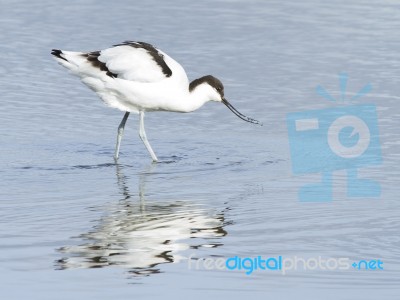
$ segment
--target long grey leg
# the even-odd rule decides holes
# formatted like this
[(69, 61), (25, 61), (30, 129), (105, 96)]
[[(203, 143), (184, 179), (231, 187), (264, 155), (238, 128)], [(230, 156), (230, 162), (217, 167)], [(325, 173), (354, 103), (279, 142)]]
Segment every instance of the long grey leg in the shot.
[(154, 162), (157, 162), (158, 160), (147, 139), (144, 126), (144, 112), (140, 111), (139, 115), (140, 117), (140, 122), (139, 135), (141, 139), (146, 147), (152, 158)]
[(116, 159), (118, 159), (119, 155), (120, 146), (122, 137), (124, 130), (125, 125), (130, 113), (131, 112), (126, 112), (118, 128), (117, 140), (115, 152), (114, 157)]

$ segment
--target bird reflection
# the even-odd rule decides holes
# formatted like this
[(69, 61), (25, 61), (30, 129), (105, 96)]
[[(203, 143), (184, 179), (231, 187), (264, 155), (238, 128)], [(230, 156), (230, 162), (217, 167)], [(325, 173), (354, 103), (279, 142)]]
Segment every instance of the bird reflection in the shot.
[(223, 212), (214, 213), (204, 206), (189, 201), (181, 200), (168, 201), (146, 200), (145, 193), (146, 179), (153, 174), (153, 170), (156, 166), (152, 164), (147, 170), (139, 175), (139, 186), (138, 197), (133, 197), (128, 187), (128, 179), (123, 173), (124, 166), (116, 164), (116, 173), (118, 186), (122, 197), (119, 201), (113, 202), (106, 210), (106, 216), (100, 219), (95, 227), (87, 233), (81, 234), (78, 238), (78, 245), (65, 246), (57, 250), (65, 256), (56, 261), (56, 269), (83, 268), (99, 268), (109, 266), (120, 266), (129, 269), (129, 273), (135, 276), (145, 276), (161, 272), (158, 265), (166, 263), (177, 263), (186, 258), (182, 254), (183, 250), (196, 249), (200, 247), (217, 247), (221, 245), (221, 238), (228, 233), (222, 228), (225, 224)]

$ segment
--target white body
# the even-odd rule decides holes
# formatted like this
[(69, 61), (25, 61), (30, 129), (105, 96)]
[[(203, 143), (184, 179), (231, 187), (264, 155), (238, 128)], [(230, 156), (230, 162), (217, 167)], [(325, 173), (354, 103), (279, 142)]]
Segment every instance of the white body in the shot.
[(163, 74), (162, 70), (145, 49), (132, 47), (128, 45), (120, 45), (101, 51), (98, 60), (105, 64), (110, 72), (118, 74), (118, 78), (109, 77), (107, 73), (92, 65), (85, 56), (88, 53), (80, 52), (62, 51), (61, 58), (56, 58), (59, 63), (68, 69), (75, 75), (81, 78), (82, 82), (91, 88), (108, 106), (129, 112), (163, 111), (184, 112), (194, 111), (210, 100), (221, 101), (221, 97), (213, 88), (206, 84), (199, 85), (194, 91), (189, 92), (189, 81), (185, 71), (180, 64), (163, 52), (157, 49), (172, 72), (170, 77)]
[(52, 53), (58, 62), (80, 78), (89, 87), (109, 106), (126, 112), (118, 128), (117, 143), (114, 157), (118, 160), (122, 134), (130, 112), (138, 113), (140, 121), (139, 135), (154, 161), (158, 160), (147, 139), (144, 127), (144, 113), (148, 111), (190, 112), (200, 108), (206, 101), (215, 101), (224, 103), (236, 116), (250, 123), (261, 124), (257, 121), (247, 117), (236, 110), (224, 97), (224, 89), (222, 83), (215, 77), (207, 75), (192, 81), (190, 85), (186, 74), (181, 65), (163, 52), (146, 43), (128, 41), (105, 50), (90, 52), (75, 52), (53, 49)]

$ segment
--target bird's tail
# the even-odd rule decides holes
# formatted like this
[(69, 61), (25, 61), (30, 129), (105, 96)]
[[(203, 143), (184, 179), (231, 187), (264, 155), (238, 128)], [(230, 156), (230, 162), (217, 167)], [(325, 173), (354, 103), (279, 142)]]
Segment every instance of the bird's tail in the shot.
[(56, 49), (52, 49), (52, 50), (51, 54), (59, 58), (67, 61), (65, 57), (64, 58), (62, 50)]
[(52, 49), (51, 53), (55, 58), (57, 62), (68, 69), (72, 71), (76, 71), (79, 67), (81, 64), (85, 62), (85, 60), (83, 54), (85, 53), (79, 52), (65, 51), (57, 49)]

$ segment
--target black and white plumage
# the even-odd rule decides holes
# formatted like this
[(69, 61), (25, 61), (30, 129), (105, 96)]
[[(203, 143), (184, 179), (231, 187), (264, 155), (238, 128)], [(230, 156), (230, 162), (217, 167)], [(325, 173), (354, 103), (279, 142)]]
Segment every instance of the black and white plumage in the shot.
[(55, 49), (51, 52), (59, 63), (68, 69), (97, 94), (107, 105), (126, 112), (118, 130), (115, 158), (118, 159), (120, 144), (125, 124), (131, 112), (138, 113), (140, 117), (140, 128), (139, 135), (153, 158), (153, 162), (158, 160), (147, 139), (144, 128), (144, 113), (150, 111), (190, 112), (199, 108), (208, 101), (222, 102), (234, 113), (240, 118), (250, 123), (261, 124), (257, 121), (245, 116), (236, 110), (224, 97), (224, 88), (220, 80), (210, 75), (193, 80), (190, 84), (186, 73), (181, 65), (165, 53), (150, 44), (142, 42), (126, 41), (104, 50), (89, 52), (74, 52)]

